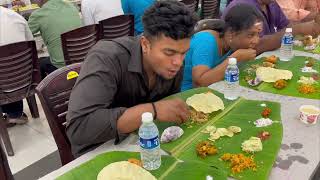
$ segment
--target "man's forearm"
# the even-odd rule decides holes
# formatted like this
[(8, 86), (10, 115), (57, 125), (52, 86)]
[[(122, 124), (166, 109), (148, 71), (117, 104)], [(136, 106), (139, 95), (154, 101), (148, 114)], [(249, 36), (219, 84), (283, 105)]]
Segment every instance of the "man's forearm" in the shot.
[(270, 35), (266, 35), (261, 38), (259, 43), (256, 48), (257, 54), (258, 55), (263, 53), (267, 51), (271, 51), (280, 48), (281, 44), (281, 40), (284, 34), (284, 31), (283, 31)]
[(117, 128), (119, 133), (128, 133), (132, 132), (136, 130), (140, 127), (141, 123), (141, 115), (145, 112), (149, 112), (154, 113), (153, 110), (151, 103), (147, 103), (149, 104), (143, 104), (132, 107), (127, 109), (120, 117), (117, 122)]
[(315, 34), (313, 27), (313, 23), (315, 22), (310, 21), (308, 22), (306, 22), (292, 25), (293, 32), (292, 32), (294, 36), (297, 35), (315, 35), (314, 32)]

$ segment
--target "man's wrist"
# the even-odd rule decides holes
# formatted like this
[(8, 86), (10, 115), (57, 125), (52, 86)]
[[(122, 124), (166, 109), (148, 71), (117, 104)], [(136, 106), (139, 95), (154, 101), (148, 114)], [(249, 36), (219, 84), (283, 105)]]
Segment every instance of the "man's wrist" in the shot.
[(156, 120), (157, 118), (157, 110), (154, 102), (151, 102), (151, 103), (153, 110), (153, 119)]

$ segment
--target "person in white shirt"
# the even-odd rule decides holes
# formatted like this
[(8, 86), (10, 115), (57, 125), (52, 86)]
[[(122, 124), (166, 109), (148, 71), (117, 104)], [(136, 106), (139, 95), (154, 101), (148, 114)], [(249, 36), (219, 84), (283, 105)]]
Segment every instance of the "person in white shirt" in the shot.
[(122, 9), (121, 0), (82, 0), (81, 5), (81, 11), (84, 25), (98, 24), (101, 20), (107, 19), (115, 16), (122, 15), (124, 14)]
[(13, 43), (24, 41), (28, 41), (33, 40), (33, 36), (29, 28), (27, 21), (20, 15), (12, 10), (5, 8), (0, 6), (0, 46)]
[[(5, 8), (0, 6), (0, 46), (1, 46), (18, 42), (27, 41), (33, 40), (33, 36), (29, 28), (27, 21), (20, 15), (12, 10)], [(7, 124), (10, 128), (11, 125), (19, 124), (25, 124), (28, 120), (27, 114), (23, 113), (23, 101), (20, 101), (8, 104), (7, 104), (0, 107), (6, 115)]]

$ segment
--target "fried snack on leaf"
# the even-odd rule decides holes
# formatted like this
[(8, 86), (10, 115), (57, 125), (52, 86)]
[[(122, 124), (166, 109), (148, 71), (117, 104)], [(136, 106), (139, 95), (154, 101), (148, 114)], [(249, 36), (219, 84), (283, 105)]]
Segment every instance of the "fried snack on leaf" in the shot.
[(286, 87), (287, 85), (287, 81), (286, 81), (282, 79), (279, 80), (278, 79), (275, 83), (274, 81), (273, 87), (277, 89), (282, 89)]
[(314, 58), (310, 57), (307, 58), (307, 63), (305, 65), (308, 67), (313, 67), (315, 65), (316, 61)]
[(272, 56), (266, 57), (264, 61), (267, 62), (274, 64), (276, 63), (278, 59), (275, 55), (270, 55)]
[(203, 141), (199, 143), (198, 143), (196, 147), (196, 149), (197, 155), (201, 157), (201, 158), (205, 158), (206, 156), (211, 155), (217, 154), (218, 150), (217, 149), (211, 142), (207, 141)]
[(314, 86), (307, 84), (301, 84), (298, 89), (300, 93), (305, 94), (310, 94), (316, 92), (316, 88)]
[(266, 108), (261, 112), (261, 116), (264, 118), (268, 118), (270, 115), (272, 111), (270, 108)]
[(248, 157), (241, 153), (237, 154), (234, 154), (226, 153), (221, 156), (221, 160), (225, 161), (229, 161), (231, 165), (231, 169), (232, 173), (239, 173), (246, 169), (249, 169), (255, 171), (257, 167), (255, 162), (253, 156)]

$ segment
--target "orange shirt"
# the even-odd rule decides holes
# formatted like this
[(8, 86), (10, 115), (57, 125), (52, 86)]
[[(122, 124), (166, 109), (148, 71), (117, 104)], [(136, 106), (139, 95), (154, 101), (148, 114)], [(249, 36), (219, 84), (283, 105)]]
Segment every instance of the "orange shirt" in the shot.
[(320, 0), (277, 0), (278, 3), (289, 20), (294, 21), (299, 21), (303, 19), (307, 16), (312, 12), (319, 12), (320, 6)]

